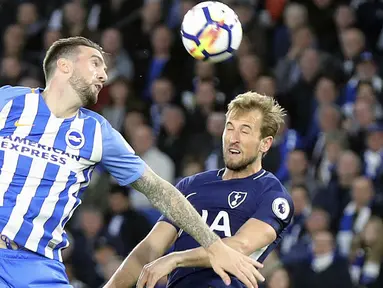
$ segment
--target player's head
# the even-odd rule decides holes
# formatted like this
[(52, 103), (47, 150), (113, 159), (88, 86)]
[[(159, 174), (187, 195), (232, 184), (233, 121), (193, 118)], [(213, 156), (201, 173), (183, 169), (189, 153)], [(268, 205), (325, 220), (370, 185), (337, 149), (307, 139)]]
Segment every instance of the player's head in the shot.
[(274, 137), (283, 121), (284, 111), (272, 97), (265, 96), (252, 92), (239, 95), (229, 103), (226, 118), (225, 129), (223, 135), (223, 151), (225, 164), (228, 169), (235, 171), (240, 171), (255, 163), (257, 159), (261, 159), (263, 154), (267, 152), (271, 146)]
[(55, 41), (48, 50), (44, 59), (43, 66), (46, 81), (47, 85), (54, 78), (64, 83), (68, 83), (73, 90), (77, 93), (83, 106), (96, 103), (98, 94), (102, 88), (103, 83), (107, 80), (106, 69), (103, 51), (101, 47), (90, 40), (83, 37), (70, 37)]

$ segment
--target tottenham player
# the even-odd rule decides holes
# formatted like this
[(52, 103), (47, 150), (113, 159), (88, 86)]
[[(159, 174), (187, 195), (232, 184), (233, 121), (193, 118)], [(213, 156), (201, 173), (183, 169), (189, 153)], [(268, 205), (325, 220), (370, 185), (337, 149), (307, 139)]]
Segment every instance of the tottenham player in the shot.
[[(223, 136), (223, 144), (224, 160), (226, 168), (218, 171), (209, 171), (185, 178), (178, 183), (178, 188), (198, 211), (211, 228), (222, 238), (225, 243), (245, 255), (251, 255), (262, 262), (281, 240), (285, 229), (290, 223), (294, 208), (290, 195), (274, 175), (262, 169), (262, 157), (269, 149), (283, 119), (284, 111), (272, 98), (249, 92), (238, 96), (229, 104)], [(225, 287), (223, 282), (213, 273), (207, 254), (190, 235), (179, 229), (177, 224), (162, 216), (150, 233), (130, 254), (109, 282), (118, 287), (131, 287), (138, 279), (137, 288), (152, 288), (160, 278), (169, 274), (167, 288), (192, 288)], [(244, 287), (237, 278), (231, 277), (231, 287)], [(162, 257), (161, 256), (174, 244), (174, 252)]]
[(43, 65), (46, 81), (46, 89), (4, 86), (0, 91), (0, 287), (70, 287), (62, 262), (61, 251), (69, 245), (64, 226), (80, 203), (81, 194), (88, 185), (94, 166), (100, 163), (113, 175), (122, 186), (130, 185), (147, 196), (153, 205), (193, 237), (205, 248), (211, 264), (221, 277), (226, 277), (226, 272), (236, 275), (251, 288), (259, 274), (255, 268), (260, 264), (224, 244), (216, 234), (212, 232), (197, 212), (176, 188), (152, 172), (134, 152), (121, 136), (102, 116), (81, 107), (96, 103), (98, 94), (107, 78), (105, 61), (101, 47), (86, 38), (74, 37), (59, 40), (53, 44), (47, 52)]

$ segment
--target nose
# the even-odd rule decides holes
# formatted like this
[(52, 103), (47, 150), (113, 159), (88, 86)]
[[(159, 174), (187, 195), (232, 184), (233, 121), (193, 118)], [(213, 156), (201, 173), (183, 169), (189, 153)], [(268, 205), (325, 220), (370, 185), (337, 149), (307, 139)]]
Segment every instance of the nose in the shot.
[(102, 71), (98, 73), (98, 78), (97, 76), (98, 80), (102, 83), (105, 83), (106, 82), (108, 78), (107, 74), (105, 70), (102, 70)]
[(239, 133), (235, 131), (236, 132), (231, 133), (230, 138), (230, 140), (229, 138), (231, 144), (238, 143), (239, 143)]

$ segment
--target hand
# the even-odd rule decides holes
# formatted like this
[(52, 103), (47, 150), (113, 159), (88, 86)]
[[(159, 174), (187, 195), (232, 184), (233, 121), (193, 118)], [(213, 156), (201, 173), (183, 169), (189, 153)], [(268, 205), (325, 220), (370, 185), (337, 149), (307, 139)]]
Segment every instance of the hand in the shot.
[(220, 276), (226, 285), (230, 285), (231, 281), (229, 276), (226, 272), (230, 273), (236, 277), (244, 284), (249, 288), (258, 288), (257, 280), (263, 282), (265, 279), (256, 268), (263, 268), (263, 265), (247, 256), (246, 256), (224, 244), (221, 240), (218, 240), (208, 247), (207, 250), (212, 267), (216, 273)]
[(169, 254), (162, 257), (144, 266), (136, 286), (138, 288), (154, 288), (157, 282), (167, 275), (175, 269), (177, 265), (176, 254)]

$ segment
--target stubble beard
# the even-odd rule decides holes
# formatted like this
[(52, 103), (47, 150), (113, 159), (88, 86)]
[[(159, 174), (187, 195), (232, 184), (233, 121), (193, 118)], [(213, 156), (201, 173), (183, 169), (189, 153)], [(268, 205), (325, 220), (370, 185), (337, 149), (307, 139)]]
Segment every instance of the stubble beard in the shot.
[(87, 83), (87, 82), (84, 77), (73, 74), (68, 80), (73, 90), (75, 90), (79, 97), (81, 101), (83, 106), (93, 105), (97, 103), (97, 93), (95, 93), (92, 89), (92, 85)]

